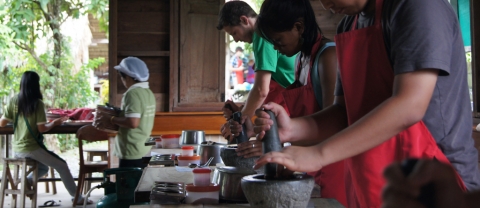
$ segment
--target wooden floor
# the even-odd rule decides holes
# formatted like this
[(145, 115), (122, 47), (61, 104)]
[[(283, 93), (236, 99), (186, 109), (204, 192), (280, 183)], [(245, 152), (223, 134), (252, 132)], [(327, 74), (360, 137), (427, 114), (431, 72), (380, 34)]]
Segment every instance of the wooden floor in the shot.
[[(61, 181), (57, 181), (56, 184), (57, 190), (57, 194), (53, 195), (50, 190), (50, 194), (45, 192), (45, 182), (38, 183), (37, 202), (37, 206), (43, 205), (46, 201), (50, 200), (54, 200), (62, 206), (55, 206), (61, 208), (72, 207), (72, 197), (68, 193)], [(89, 208), (94, 208), (96, 203), (104, 194), (104, 189), (96, 189), (91, 192), (89, 199), (95, 203), (85, 206)], [(3, 206), (0, 205), (0, 207), (11, 207), (11, 203), (12, 197), (10, 195), (5, 197), (5, 201)], [(26, 201), (26, 207), (32, 208), (31, 200), (27, 198)], [(93, 182), (92, 187), (99, 184)], [(82, 205), (78, 205), (75, 207), (83, 207)], [(17, 200), (17, 207), (19, 203)], [(51, 182), (50, 184), (50, 188), (51, 190)]]

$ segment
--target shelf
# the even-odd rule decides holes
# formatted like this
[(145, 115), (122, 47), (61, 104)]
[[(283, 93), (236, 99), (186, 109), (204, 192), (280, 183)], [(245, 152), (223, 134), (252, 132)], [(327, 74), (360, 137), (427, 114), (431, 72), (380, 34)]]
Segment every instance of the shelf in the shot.
[(144, 56), (151, 57), (159, 57), (163, 56), (166, 57), (170, 55), (170, 52), (168, 51), (118, 51), (117, 54), (117, 56), (129, 56), (146, 57)]

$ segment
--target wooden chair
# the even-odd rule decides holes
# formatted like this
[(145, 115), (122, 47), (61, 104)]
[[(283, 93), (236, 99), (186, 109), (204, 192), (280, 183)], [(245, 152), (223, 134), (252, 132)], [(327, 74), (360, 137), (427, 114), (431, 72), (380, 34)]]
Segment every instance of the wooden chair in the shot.
[(108, 140), (108, 134), (105, 132), (97, 130), (96, 128), (90, 125), (88, 125), (80, 128), (77, 132), (78, 143), (79, 151), (79, 166), (80, 168), (78, 177), (77, 190), (73, 202), (73, 206), (75, 207), (80, 194), (84, 191), (83, 190), (86, 174), (90, 174), (96, 172), (102, 172), (106, 169), (108, 169), (108, 161), (101, 161), (97, 162), (87, 161), (84, 159), (83, 154), (84, 150), (82, 145), (83, 141), (90, 141), (88, 142)]
[[(41, 182), (45, 182), (45, 191), (46, 193), (50, 193), (50, 191), (49, 182), (51, 182), (52, 188), (52, 194), (54, 194), (54, 196), (57, 192), (56, 185), (56, 181), (52, 180), (52, 181), (38, 181)], [(49, 167), (49, 174), (48, 174), (42, 177), (45, 178), (51, 177), (49, 178), (53, 179), (55, 178), (54, 169), (51, 167)]]

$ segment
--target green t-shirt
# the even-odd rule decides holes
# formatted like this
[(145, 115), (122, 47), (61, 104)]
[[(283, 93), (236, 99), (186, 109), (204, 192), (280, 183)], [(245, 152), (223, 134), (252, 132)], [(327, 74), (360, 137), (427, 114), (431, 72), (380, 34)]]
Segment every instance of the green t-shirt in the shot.
[(145, 145), (146, 140), (150, 137), (153, 127), (156, 108), (156, 103), (155, 96), (149, 88), (148, 82), (141, 82), (133, 85), (125, 92), (122, 98), (121, 107), (122, 111), (120, 117), (140, 118), (140, 122), (138, 127), (134, 129), (120, 127), (116, 139), (114, 153), (121, 159), (126, 159), (131, 160), (136, 159), (140, 159), (147, 154), (151, 147)]
[[(32, 136), (27, 127), (24, 117), (20, 114), (18, 117), (17, 125), (14, 132), (13, 149), (16, 152), (21, 152), (21, 153), (34, 151), (40, 147), (33, 136)], [(46, 118), (45, 107), (43, 101), (39, 100), (35, 110), (34, 114), (28, 116), (27, 119), (33, 133), (34, 133), (36, 137), (39, 133), (37, 126), (39, 124), (43, 124), (47, 122)], [(18, 110), (17, 103), (18, 95), (11, 99), (6, 107), (4, 116), (2, 117), (8, 120), (13, 124), (17, 114)]]
[(255, 58), (255, 70), (269, 71), (272, 72), (272, 78), (278, 83), (285, 88), (292, 84), (295, 79), (295, 69), (294, 71), (295, 56), (289, 57), (281, 54), (275, 50), (273, 45), (259, 36), (254, 32), (253, 39), (253, 50)]

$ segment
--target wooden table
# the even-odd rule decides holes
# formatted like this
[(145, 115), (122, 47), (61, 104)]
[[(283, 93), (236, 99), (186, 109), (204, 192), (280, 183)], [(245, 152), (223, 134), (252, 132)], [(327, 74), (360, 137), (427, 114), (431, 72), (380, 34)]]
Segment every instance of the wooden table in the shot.
[[(53, 128), (49, 131), (42, 134), (75, 134), (78, 130), (79, 129), (85, 125), (90, 125), (89, 123), (81, 125), (79, 124), (71, 125), (73, 124), (64, 123), (64, 124), (57, 126)], [(3, 156), (6, 157), (10, 157), (10, 152), (9, 148), (8, 148), (12, 138), (13, 133), (14, 133), (13, 129), (13, 125), (8, 125), (4, 127), (0, 127), (0, 135), (5, 135), (5, 152)]]

